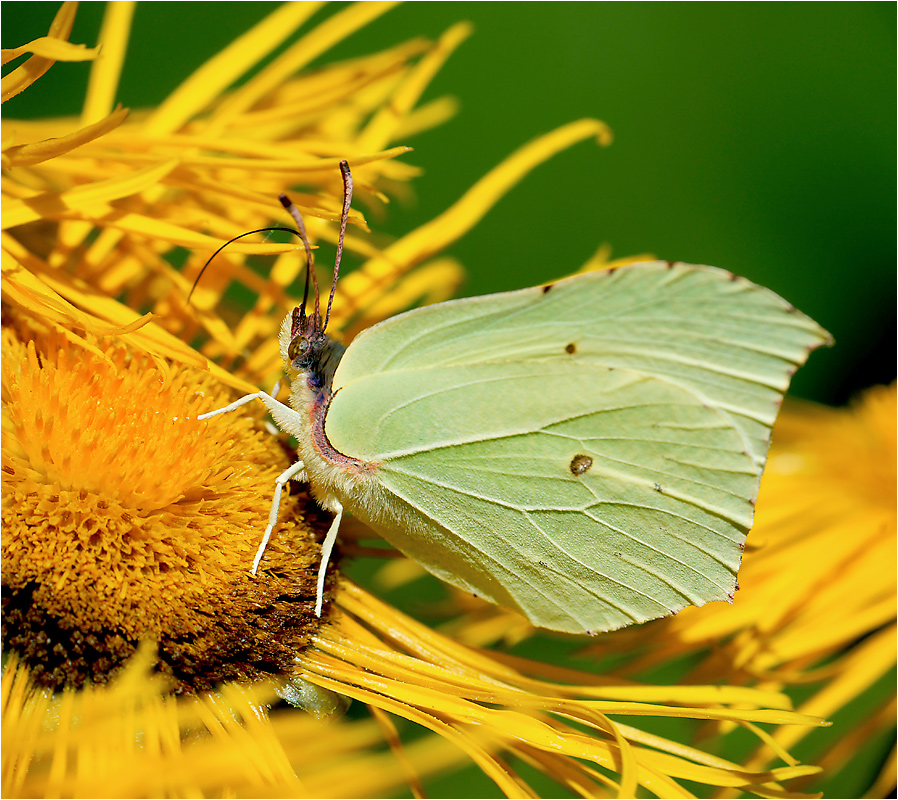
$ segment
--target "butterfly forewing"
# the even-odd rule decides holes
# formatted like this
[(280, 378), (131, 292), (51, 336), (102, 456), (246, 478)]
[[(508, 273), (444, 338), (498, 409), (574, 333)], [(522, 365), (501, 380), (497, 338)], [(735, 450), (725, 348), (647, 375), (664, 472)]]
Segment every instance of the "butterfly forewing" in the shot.
[(546, 362), (498, 364), (410, 369), (368, 376), (340, 389), (327, 415), (327, 433), (335, 448), (379, 465), (375, 479), (385, 491), (378, 508), (360, 508), (346, 497), (347, 508), (370, 523), (393, 544), (448, 581), (494, 601), (518, 609), (538, 625), (578, 632), (605, 630), (667, 614), (688, 605), (726, 598), (733, 590), (759, 472), (725, 417), (670, 382), (586, 363), (577, 370)]

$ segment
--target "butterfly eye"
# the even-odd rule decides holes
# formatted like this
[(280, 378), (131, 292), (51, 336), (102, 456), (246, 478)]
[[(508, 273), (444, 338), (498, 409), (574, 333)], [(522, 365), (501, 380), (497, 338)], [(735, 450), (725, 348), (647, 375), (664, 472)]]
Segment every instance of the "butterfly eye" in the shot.
[(311, 345), (308, 339), (303, 336), (298, 336), (292, 340), (288, 348), (288, 356), (291, 361), (297, 361), (303, 359), (309, 352)]

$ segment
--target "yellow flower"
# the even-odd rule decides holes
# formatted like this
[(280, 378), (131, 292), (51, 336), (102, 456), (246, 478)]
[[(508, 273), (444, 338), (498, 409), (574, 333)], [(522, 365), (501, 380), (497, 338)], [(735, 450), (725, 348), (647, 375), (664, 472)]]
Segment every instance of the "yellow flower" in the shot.
[[(56, 335), (23, 330), (27, 344), (4, 328), (3, 379), (4, 628), (6, 645), (20, 654), (40, 682), (56, 685), (106, 681), (109, 671), (133, 655), (140, 640), (159, 641), (162, 666), (179, 690), (207, 689), (223, 680), (255, 678), (289, 668), (312, 628), (309, 573), (319, 551), (310, 534), (291, 523), (283, 524), (273, 566), (260, 581), (250, 578), (244, 566), (256, 547), (246, 532), (264, 526), (269, 511), (265, 497), (288, 456), (262, 426), (245, 416), (232, 425), (200, 423), (196, 418), (212, 397), (224, 399), (221, 386), (201, 370), (182, 368), (165, 383), (149, 358), (109, 345), (98, 358)], [(303, 515), (292, 498), (289, 519)]]
[[(647, 685), (481, 650), (409, 619), (334, 571), (323, 620), (311, 613), (317, 544), (326, 521), (301, 488), (285, 499), (263, 577), (246, 574), (267, 516), (274, 477), (293, 459), (287, 440), (270, 435), (260, 415), (197, 422), (197, 413), (220, 405), (225, 391), (268, 386), (281, 373), (275, 330), (295, 302), (301, 265), (294, 244), (237, 242), (220, 255), (189, 306), (184, 300), (206, 255), (235, 233), (270, 225), (274, 195), (288, 188), (306, 217), (312, 242), (334, 242), (340, 205), (338, 161), (349, 159), (361, 200), (374, 214), (416, 171), (400, 160), (402, 137), (443, 121), (453, 106), (447, 100), (416, 106), (424, 86), (469, 30), (457, 24), (435, 42), (415, 40), (376, 54), (303, 72), (308, 62), (391, 6), (366, 2), (336, 11), (231, 93), (223, 92), (308, 20), (319, 3), (286, 3), (197, 71), (158, 108), (130, 115), (112, 106), (133, 6), (110, 3), (81, 120), (4, 121), (3, 289), (10, 310), (4, 318), (3, 621), (11, 662), (3, 677), (3, 789), (8, 795), (370, 795), (390, 792), (406, 781), (420, 795), (419, 780), (470, 759), (509, 796), (534, 796), (528, 775), (547, 775), (556, 791), (585, 795), (691, 796), (684, 782), (788, 797), (786, 782), (818, 772), (777, 749), (786, 766), (750, 768), (640, 727), (643, 718), (704, 720), (741, 726), (770, 741), (756, 725), (820, 726), (820, 718), (793, 712), (784, 693), (764, 687)], [(535, 165), (579, 140), (611, 140), (603, 123), (583, 119), (527, 144), (476, 184), (445, 213), (395, 242), (352, 234), (346, 248), (365, 262), (342, 281), (332, 323), (346, 335), (419, 300), (434, 301), (452, 293), (462, 273), (458, 264), (438, 256)], [(48, 36), (11, 52), (35, 55), (4, 79), (4, 98), (26, 89), (56, 60), (95, 59), (98, 51), (67, 44), (75, 7), (64, 3)], [(326, 714), (333, 698), (310, 685), (365, 703), (372, 718), (324, 725), (298, 711), (266, 708), (281, 694)], [(259, 277), (245, 255), (278, 254), (269, 277)], [(362, 232), (367, 223), (356, 210), (350, 220)], [(172, 264), (188, 250), (183, 270)]]

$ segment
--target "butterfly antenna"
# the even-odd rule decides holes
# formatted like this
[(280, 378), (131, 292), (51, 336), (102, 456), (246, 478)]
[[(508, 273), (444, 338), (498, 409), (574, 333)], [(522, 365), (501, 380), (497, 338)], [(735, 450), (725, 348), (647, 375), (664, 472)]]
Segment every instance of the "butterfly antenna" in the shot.
[(324, 323), (322, 331), (326, 330), (336, 289), (343, 248), (344, 239), (348, 220), (348, 215), (351, 204), (353, 188), (353, 181), (348, 162), (344, 160), (339, 163), (343, 181), (344, 195), (339, 237), (338, 241), (332, 285)]
[[(319, 291), (314, 266), (313, 256), (302, 216), (295, 204), (284, 194), (280, 194), (279, 199), (284, 208), (290, 213), (297, 225), (298, 232), (305, 248), (307, 263), (303, 300), (299, 320), (300, 326), (306, 317), (306, 308), (308, 297), (310, 276), (314, 288), (315, 302), (315, 310), (313, 326), (317, 327), (320, 321), (319, 306)], [(297, 322), (294, 313), (294, 326)]]
[(234, 242), (244, 237), (258, 233), (275, 232), (284, 232), (296, 235), (300, 235), (296, 230), (280, 227), (268, 227), (243, 233), (226, 242), (215, 251), (204, 264), (196, 278), (187, 296), (187, 303), (189, 303), (193, 293), (206, 269), (218, 254), (225, 248)]

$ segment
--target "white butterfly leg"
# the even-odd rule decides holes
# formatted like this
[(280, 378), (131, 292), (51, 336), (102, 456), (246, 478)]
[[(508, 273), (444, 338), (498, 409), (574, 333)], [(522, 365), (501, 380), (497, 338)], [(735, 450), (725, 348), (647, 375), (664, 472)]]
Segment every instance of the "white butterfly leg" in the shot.
[[(277, 521), (281, 494), (283, 487), (289, 480), (298, 474), (304, 473), (304, 465), (303, 461), (298, 461), (276, 478), (276, 487), (269, 515), (269, 520), (260, 545), (255, 556), (252, 568), (252, 575), (256, 574), (261, 560)], [(302, 475), (301, 480), (306, 476)]]
[(323, 542), (321, 548), (321, 561), (318, 574), (317, 586), (316, 605), (315, 613), (317, 617), (321, 616), (323, 605), (323, 595), (327, 569), (332, 551), (335, 543), (344, 507), (334, 499), (331, 504), (331, 510), (335, 512), (335, 516)]
[(261, 391), (253, 394), (246, 395), (242, 397), (225, 407), (199, 415), (196, 419), (203, 420), (225, 413), (230, 412), (253, 400), (258, 399), (265, 401), (265, 397), (275, 403), (280, 402)]
[[(301, 417), (294, 410), (263, 391), (259, 391), (245, 396), (222, 408), (199, 415), (198, 419), (202, 420), (235, 410), (255, 399), (261, 400), (275, 419), (288, 431), (294, 430), (301, 421)], [(263, 540), (258, 550), (253, 563), (252, 572), (255, 575), (277, 520), (281, 494), (283, 486), (293, 477), (299, 476), (300, 480), (306, 481), (303, 462), (298, 461), (276, 478), (276, 485), (267, 527), (263, 536)]]
[(244, 396), (224, 407), (199, 415), (197, 419), (202, 420), (233, 411), (250, 402), (257, 399), (262, 401), (282, 430), (297, 436), (296, 430), (302, 428), (302, 416), (291, 407), (279, 401), (264, 391), (260, 391)]
[[(278, 379), (274, 384), (268, 394), (273, 398), (276, 398), (280, 390), (281, 384), (281, 379)], [(269, 420), (266, 420), (265, 424), (266, 428), (271, 434), (275, 436), (280, 432), (276, 425)]]

